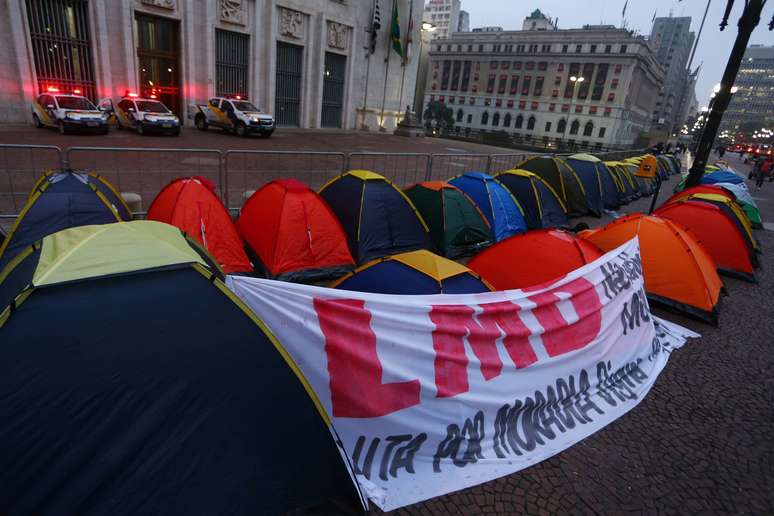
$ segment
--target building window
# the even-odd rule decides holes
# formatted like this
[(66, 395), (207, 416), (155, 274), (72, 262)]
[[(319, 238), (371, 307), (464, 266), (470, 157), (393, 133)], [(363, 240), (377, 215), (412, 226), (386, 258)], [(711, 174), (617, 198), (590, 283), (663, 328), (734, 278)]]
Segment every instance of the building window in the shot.
[(580, 63), (571, 63), (569, 68), (568, 77), (565, 86), (564, 98), (573, 98), (574, 88), (576, 83), (569, 80), (569, 77), (576, 76), (579, 74), (580, 68)]
[(523, 125), (523, 116), (520, 114), (516, 116), (514, 127), (517, 129), (521, 129)]
[(491, 98), (485, 98), (484, 101), (484, 105), (487, 106), (491, 106)]
[(527, 130), (534, 130), (536, 122), (536, 118), (534, 116), (530, 116), (527, 123)]
[(513, 64), (513, 69), (516, 70), (521, 70), (522, 68), (522, 62), (518, 61), (514, 61)]
[(92, 55), (89, 14), (89, 7), (86, 1), (55, 0), (44, 2), (27, 0), (27, 8), (31, 47), (33, 52), (39, 92), (45, 92), (49, 86), (55, 86), (64, 91), (70, 91), (75, 88), (80, 89), (82, 95), (96, 102), (97, 97)]
[(472, 116), (473, 116), (472, 114), (468, 114), (466, 119), (468, 124), (471, 124), (472, 122)]
[(470, 45), (470, 43), (467, 47), (467, 51), (470, 52), (474, 51), (473, 50), (473, 45)]
[(615, 64), (614, 72), (616, 75), (621, 73), (622, 69), (622, 65), (621, 64), (617, 64), (616, 66)]
[(223, 96), (236, 94), (247, 95), (249, 91), (248, 73), (249, 69), (249, 36), (241, 33), (216, 29), (216, 95)]
[(603, 138), (605, 137), (606, 129), (605, 127), (600, 127), (599, 130), (599, 134), (598, 132), (599, 138)]
[(526, 101), (522, 100), (523, 101), (519, 101), (518, 109), (522, 110), (526, 108)]
[(512, 100), (508, 100), (507, 103), (507, 107), (509, 108), (513, 108), (514, 104), (514, 101)]
[(615, 93), (611, 93), (613, 92), (609, 93), (607, 98), (607, 102), (614, 102), (615, 98)]
[(554, 79), (554, 84), (555, 86), (559, 86), (561, 83), (561, 76), (556, 76)]
[(566, 121), (564, 118), (560, 119), (557, 125), (557, 132), (560, 133), (564, 133), (566, 129)]
[(471, 96), (469, 99), (469, 105), (475, 105), (475, 97)]
[(535, 63), (530, 61), (525, 64), (525, 69), (528, 70), (534, 70), (535, 66)]
[(479, 44), (478, 47), (478, 52), (484, 52), (484, 46), (483, 44)]
[(611, 108), (607, 107), (604, 110), (604, 116), (610, 116), (611, 114)]
[(545, 127), (544, 131), (546, 132), (550, 132), (552, 124), (550, 121), (548, 121), (545, 123)]
[(544, 81), (544, 77), (539, 75), (536, 79), (534, 89), (534, 96), (541, 96), (542, 94), (542, 89)]
[(561, 111), (564, 112), (568, 112), (570, 107), (569, 104), (563, 104), (561, 108)]
[(497, 107), (501, 107), (502, 105), (502, 99), (499, 98), (495, 100), (495, 106)]
[(551, 45), (549, 44), (545, 44), (541, 46), (541, 52), (545, 53), (549, 53), (551, 50)]
[(578, 86), (578, 90), (577, 99), (586, 99), (588, 96), (591, 80), (594, 73), (595, 64), (591, 63), (587, 63), (583, 65), (582, 76), (586, 79)]
[(590, 120), (585, 124), (583, 134), (585, 136), (592, 136), (593, 132), (593, 124)]
[(568, 51), (568, 46), (567, 44), (563, 44), (561, 50), (562, 53), (567, 53)]
[(451, 66), (451, 61), (445, 60), (443, 63), (442, 71), (441, 88), (443, 90), (447, 90), (449, 85), (450, 74)]
[(508, 113), (504, 116), (503, 127), (510, 127), (511, 125), (512, 118), (510, 113)]
[(570, 134), (573, 135), (577, 135), (579, 130), (580, 124), (578, 120), (577, 119), (572, 122), (572, 123), (570, 127)]
[(550, 103), (549, 106), (549, 111), (554, 112), (556, 104), (554, 103)]
[(582, 113), (583, 111), (583, 106), (581, 105), (576, 105), (575, 108), (575, 113)]
[(564, 71), (564, 63), (559, 63), (557, 66), (557, 71), (561, 72)]
[(531, 109), (533, 110), (537, 110), (539, 106), (539, 102), (532, 102), (531, 105)]
[(597, 47), (597, 45), (593, 44), (591, 45), (590, 46), (590, 53), (596, 53)]
[(594, 82), (594, 86), (592, 92), (592, 100), (601, 100), (607, 77), (609, 65), (605, 63), (601, 63), (598, 67), (597, 73)]
[(575, 48), (575, 52), (577, 53), (581, 53), (582, 49), (582, 45), (581, 44), (577, 44)]
[(490, 72), (488, 80), (487, 89), (486, 88), (487, 93), (493, 93), (496, 78), (496, 74)]
[(461, 65), (462, 65), (461, 61), (455, 60), (452, 67), (452, 75), (450, 87), (450, 90), (457, 92), (460, 78)]
[(515, 76), (511, 76), (511, 80), (510, 93), (511, 95), (515, 95), (518, 91), (518, 87), (519, 77), (514, 75)]
[(503, 94), (505, 93), (507, 84), (508, 76), (503, 74), (504, 75), (501, 75), (499, 79), (498, 90), (498, 94)]
[(489, 116), (488, 112), (485, 111), (481, 116), (481, 125), (487, 125), (488, 123)]
[(492, 121), (492, 126), (495, 127), (499, 126), (500, 119), (500, 115), (499, 113), (495, 113), (493, 116)]
[(458, 109), (457, 113), (456, 114), (456, 120), (457, 122), (461, 122), (463, 119), (464, 114), (462, 110), (463, 109)]
[(524, 78), (522, 86), (522, 92), (521, 90), (522, 95), (529, 95), (529, 92), (531, 84), (531, 76), (526, 75), (528, 76), (524, 76)]
[(469, 61), (464, 61), (462, 69), (462, 77), (461, 81), (460, 90), (465, 92), (468, 91), (469, 84), (470, 80), (471, 62)]
[(605, 45), (604, 52), (604, 53), (609, 54), (610, 54), (612, 50), (612, 46), (610, 45)]
[(619, 82), (619, 80), (615, 78), (611, 80), (611, 86), (610, 84), (611, 89), (617, 89)]
[(490, 69), (498, 69), (499, 61), (490, 61)]
[(597, 112), (597, 107), (595, 106), (590, 106), (589, 109), (589, 113), (592, 114), (596, 114)]
[(620, 53), (623, 54), (627, 53), (627, 45), (621, 45), (620, 49)]
[(557, 98), (559, 94), (559, 90), (557, 89), (553, 89), (552, 92), (552, 98)]
[(503, 61), (500, 63), (500, 67), (502, 70), (506, 70), (510, 68), (510, 62), (508, 61)]
[(538, 62), (538, 70), (543, 71), (547, 70), (548, 63), (546, 62)]

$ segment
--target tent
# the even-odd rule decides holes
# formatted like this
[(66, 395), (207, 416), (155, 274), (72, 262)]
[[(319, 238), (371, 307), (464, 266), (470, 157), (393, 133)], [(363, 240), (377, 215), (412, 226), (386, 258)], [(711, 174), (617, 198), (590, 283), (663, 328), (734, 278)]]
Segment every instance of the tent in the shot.
[(743, 229), (737, 227), (735, 218), (725, 212), (718, 206), (706, 202), (686, 200), (674, 202), (663, 206), (654, 212), (654, 215), (668, 219), (680, 225), (694, 235), (705, 248), (713, 259), (719, 272), (738, 277), (750, 281), (755, 281), (754, 270), (755, 251), (749, 244)]
[(174, 227), (151, 220), (68, 229), (46, 237), (10, 271), (4, 284), (33, 285), (15, 296), (14, 308), (0, 308), (0, 449), (1, 513), (11, 514), (280, 514), (330, 499), (357, 500), (352, 483), (327, 426), (327, 417), (296, 367), (262, 321), (229, 291), (211, 257)]
[(131, 212), (121, 196), (107, 180), (94, 173), (82, 173), (71, 171), (45, 172), (34, 186), (25, 204), (6, 238), (0, 246), (0, 270), (17, 254), (31, 244), (47, 235), (71, 227), (131, 220)]
[(665, 201), (664, 204), (667, 204), (688, 197), (688, 196), (703, 193), (721, 195), (733, 201), (736, 199), (735, 195), (730, 191), (716, 185), (702, 185), (704, 184), (678, 191)]
[(657, 164), (659, 176), (664, 180), (668, 179), (673, 173), (673, 169), (671, 161), (666, 158), (663, 154), (656, 156), (657, 160)]
[(407, 188), (405, 193), (413, 203), (429, 227), (429, 233), (436, 250), (448, 258), (455, 258), (475, 253), (493, 243), (493, 236), (489, 222), (471, 198), (454, 186), (440, 181), (431, 181), (416, 184)]
[(621, 168), (626, 170), (635, 183), (635, 184), (640, 196), (647, 197), (652, 195), (655, 187), (655, 183), (653, 179), (639, 176), (636, 175), (639, 169), (639, 165), (626, 160), (620, 162)]
[(721, 169), (703, 175), (700, 181), (701, 184), (729, 183), (734, 184), (738, 184), (743, 183), (743, 179), (731, 171)]
[(621, 204), (626, 204), (641, 196), (636, 182), (629, 172), (627, 168), (623, 163), (616, 161), (605, 161), (604, 164), (609, 173), (614, 177), (619, 193), (619, 200)]
[(245, 202), (236, 224), (238, 231), (269, 276), (279, 279), (295, 281), (315, 281), (337, 277), (346, 273), (354, 267), (354, 261), (347, 245), (346, 235), (338, 220), (327, 204), (308, 186), (296, 180), (287, 179), (273, 181), (260, 188)]
[(522, 289), (556, 281), (568, 273), (600, 257), (603, 253), (594, 245), (577, 237), (571, 233), (554, 229), (543, 229), (512, 237), (492, 246), (475, 257), (468, 263), (468, 267), (482, 277), (497, 290)]
[(425, 250), (419, 250), (378, 259), (362, 265), (353, 272), (333, 283), (330, 287), (339, 289), (373, 293), (414, 295), (425, 294), (455, 294), (487, 292), (492, 290), (480, 277), (464, 266)]
[(345, 231), (350, 250), (357, 263), (363, 263), (383, 256), (420, 249), (428, 249), (432, 246), (428, 234), (428, 227), (412, 203), (404, 193), (384, 177), (376, 173), (363, 170), (354, 170), (341, 175), (331, 180), (322, 187), (319, 193), (331, 208)]
[(713, 185), (720, 187), (734, 194), (736, 202), (742, 209), (748, 218), (754, 228), (759, 229), (763, 228), (761, 216), (757, 203), (749, 192), (745, 183), (726, 183), (720, 182)]
[(653, 301), (712, 323), (717, 323), (717, 309), (722, 283), (717, 273), (715, 263), (704, 247), (686, 230), (668, 219), (640, 214), (633, 214), (618, 219), (601, 228), (581, 232), (580, 236), (607, 251), (612, 250), (638, 235), (639, 239), (646, 293)]
[(228, 211), (214, 192), (215, 186), (208, 179), (201, 177), (176, 178), (161, 190), (150, 205), (146, 219), (166, 223), (177, 227), (194, 238), (208, 250), (218, 261), (226, 273), (250, 272), (254, 269), (244, 250), (242, 240), (236, 230)]
[(498, 174), (495, 178), (508, 189), (517, 200), (524, 211), (525, 221), (529, 229), (535, 229), (555, 227), (564, 228), (569, 227), (569, 221), (567, 217), (565, 205), (553, 188), (539, 176), (527, 170), (513, 169)]
[(468, 172), (450, 180), (449, 183), (461, 190), (473, 200), (489, 222), (495, 241), (499, 241), (517, 233), (525, 232), (527, 228), (522, 209), (518, 202), (508, 190), (496, 180), (487, 174), (480, 172)]
[(585, 190), (579, 177), (563, 159), (554, 156), (547, 155), (532, 157), (517, 165), (517, 169), (525, 170), (536, 174), (555, 190), (567, 209), (569, 216), (580, 216), (588, 213)]
[[(617, 207), (618, 200), (616, 190), (608, 174), (602, 170), (603, 166), (599, 159), (587, 154), (576, 154), (566, 159), (567, 164), (571, 167), (580, 178), (583, 184), (586, 195), (586, 199), (588, 211), (594, 216), (598, 217), (602, 215), (604, 208), (609, 207)], [(604, 176), (608, 176), (606, 180)]]
[(670, 167), (670, 175), (677, 175), (681, 174), (681, 164), (679, 160), (672, 154), (665, 154), (664, 157), (667, 161)]
[(759, 247), (753, 233), (753, 227), (745, 214), (737, 204), (724, 195), (705, 193), (698, 193), (680, 198), (678, 201), (682, 201), (689, 200), (710, 203), (717, 206), (723, 210), (730, 218), (734, 220), (735, 224), (741, 233), (744, 234), (751, 247), (757, 251)]

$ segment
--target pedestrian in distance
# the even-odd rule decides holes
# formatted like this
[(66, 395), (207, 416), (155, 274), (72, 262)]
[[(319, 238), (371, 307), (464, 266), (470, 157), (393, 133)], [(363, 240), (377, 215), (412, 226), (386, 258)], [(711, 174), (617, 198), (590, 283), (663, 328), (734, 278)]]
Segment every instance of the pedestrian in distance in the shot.
[(757, 167), (757, 171), (756, 186), (758, 190), (760, 190), (765, 179), (774, 173), (774, 157), (770, 157), (764, 160), (759, 160)]

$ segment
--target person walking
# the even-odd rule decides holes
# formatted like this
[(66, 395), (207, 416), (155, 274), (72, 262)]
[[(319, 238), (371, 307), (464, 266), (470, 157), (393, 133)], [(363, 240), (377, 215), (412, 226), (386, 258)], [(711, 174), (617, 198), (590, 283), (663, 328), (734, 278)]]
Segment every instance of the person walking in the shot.
[(774, 157), (770, 157), (764, 160), (759, 160), (757, 165), (757, 171), (756, 186), (758, 190), (760, 190), (765, 179), (774, 172)]

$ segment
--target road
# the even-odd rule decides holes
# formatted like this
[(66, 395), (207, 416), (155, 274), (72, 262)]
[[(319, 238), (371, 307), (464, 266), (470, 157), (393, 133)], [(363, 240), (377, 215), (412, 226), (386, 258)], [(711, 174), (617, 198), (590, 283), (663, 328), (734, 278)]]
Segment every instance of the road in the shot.
[[(728, 294), (721, 302), (720, 323), (717, 328), (655, 309), (656, 314), (703, 334), (675, 352), (650, 393), (636, 408), (609, 426), (554, 457), (518, 473), (392, 513), (402, 515), (528, 514), (533, 515), (578, 514), (774, 514), (774, 311), (774, 231), (756, 231), (764, 253), (757, 285), (722, 277)], [(766, 183), (760, 192), (753, 191), (765, 221), (774, 222), (774, 183)], [(646, 210), (651, 199), (642, 199), (620, 210), (627, 213)], [(665, 199), (678, 179), (672, 178), (663, 188), (661, 199)], [(748, 171), (736, 157), (725, 155), (737, 170)], [(597, 219), (595, 225), (605, 224), (609, 219)]]

